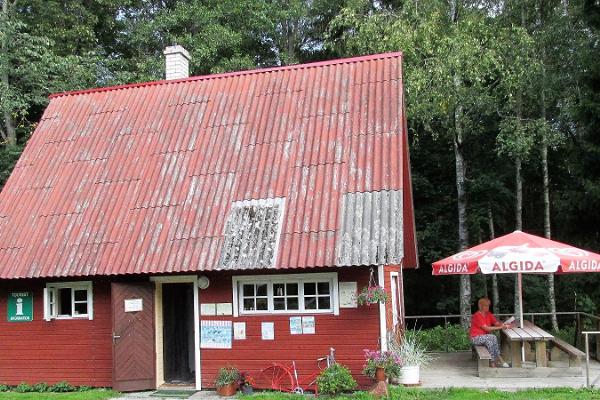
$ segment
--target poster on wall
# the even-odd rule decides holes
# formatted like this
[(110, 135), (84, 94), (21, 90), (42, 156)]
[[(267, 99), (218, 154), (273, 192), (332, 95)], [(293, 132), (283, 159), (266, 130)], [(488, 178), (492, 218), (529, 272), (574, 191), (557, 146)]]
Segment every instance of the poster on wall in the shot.
[(262, 340), (274, 340), (274, 323), (272, 322), (262, 322), (261, 325), (261, 336)]
[(233, 326), (234, 334), (234, 340), (245, 340), (246, 338), (246, 323), (244, 322), (235, 322)]
[(228, 349), (232, 348), (232, 321), (203, 321), (201, 323), (201, 342), (200, 347), (203, 348), (224, 349)]
[(8, 305), (7, 314), (7, 322), (29, 322), (33, 320), (33, 296), (32, 292), (27, 291), (25, 292), (11, 292), (8, 296), (7, 307)]
[(305, 334), (315, 334), (315, 317), (313, 316), (305, 316), (307, 317), (302, 317), (302, 333)]
[(212, 316), (216, 315), (216, 304), (214, 303), (202, 303), (200, 309), (200, 311), (201, 315), (206, 316)]
[(216, 315), (221, 316), (223, 315), (228, 316), (232, 315), (233, 313), (232, 303), (217, 303), (216, 306)]
[(340, 308), (357, 308), (357, 282), (339, 282), (339, 304)]
[(298, 316), (294, 316), (296, 317), (290, 317), (290, 334), (294, 335), (298, 334), (302, 334), (302, 318)]

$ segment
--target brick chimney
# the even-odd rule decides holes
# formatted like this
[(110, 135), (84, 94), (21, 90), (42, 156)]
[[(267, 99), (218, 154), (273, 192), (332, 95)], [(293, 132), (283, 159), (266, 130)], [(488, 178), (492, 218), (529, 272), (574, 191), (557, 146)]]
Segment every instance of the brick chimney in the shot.
[(165, 73), (167, 81), (168, 80), (180, 79), (189, 77), (189, 64), (190, 56), (186, 49), (179, 45), (172, 46), (169, 46), (165, 48), (164, 52), (166, 64)]

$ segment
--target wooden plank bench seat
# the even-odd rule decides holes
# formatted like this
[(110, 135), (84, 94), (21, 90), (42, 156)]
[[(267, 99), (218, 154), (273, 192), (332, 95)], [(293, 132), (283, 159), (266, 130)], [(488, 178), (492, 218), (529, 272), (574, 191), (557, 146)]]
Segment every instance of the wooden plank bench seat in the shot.
[(473, 345), (473, 352), (477, 360), (478, 375), (482, 376), (481, 375), (482, 370), (489, 368), (489, 363), (492, 359), (491, 355), (486, 347), (482, 345)]
[(569, 367), (581, 367), (581, 360), (585, 357), (585, 353), (574, 346), (556, 337), (554, 337), (551, 341), (554, 347), (558, 348), (567, 354), (569, 358)]

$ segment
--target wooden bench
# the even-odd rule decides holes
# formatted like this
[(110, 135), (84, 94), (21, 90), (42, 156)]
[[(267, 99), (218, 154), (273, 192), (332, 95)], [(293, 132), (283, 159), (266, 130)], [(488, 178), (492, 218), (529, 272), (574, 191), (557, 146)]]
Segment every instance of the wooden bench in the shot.
[(556, 337), (554, 337), (551, 341), (553, 344), (553, 346), (558, 348), (568, 355), (569, 359), (569, 367), (580, 367), (582, 358), (585, 357), (585, 353), (577, 348), (562, 340)]
[(478, 375), (481, 375), (482, 370), (491, 368), (489, 363), (492, 359), (491, 355), (486, 347), (482, 345), (473, 345), (473, 352), (477, 359)]

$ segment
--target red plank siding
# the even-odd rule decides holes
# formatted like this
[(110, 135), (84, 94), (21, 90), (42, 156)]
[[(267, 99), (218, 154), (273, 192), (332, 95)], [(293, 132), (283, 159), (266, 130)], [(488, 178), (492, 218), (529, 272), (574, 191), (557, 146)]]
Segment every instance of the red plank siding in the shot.
[[(0, 383), (14, 385), (24, 382), (30, 383), (45, 382), (51, 384), (61, 381), (66, 381), (75, 385), (87, 385), (101, 387), (111, 386), (112, 360), (110, 287), (106, 282), (93, 283), (93, 298), (94, 320), (63, 320), (43, 321), (43, 289), (46, 283), (38, 281), (16, 281), (0, 283)], [(8, 294), (13, 291), (33, 291), (33, 322), (11, 323), (7, 322), (7, 302)]]
[[(300, 380), (317, 371), (316, 360), (326, 355), (330, 347), (336, 348), (336, 361), (349, 367), (355, 377), (363, 387), (371, 383), (370, 379), (365, 378), (361, 373), (364, 361), (363, 349), (377, 349), (379, 345), (379, 314), (377, 305), (354, 308), (340, 308), (340, 316), (315, 314), (315, 334), (290, 335), (289, 318), (299, 314), (249, 316), (234, 318), (225, 316), (219, 317), (201, 316), (201, 319), (230, 320), (237, 322), (246, 322), (246, 340), (233, 340), (232, 349), (201, 349), (202, 387), (213, 387), (216, 373), (220, 367), (234, 365), (243, 371), (247, 371), (257, 379), (257, 384), (262, 387), (267, 383), (259, 372), (274, 362), (289, 364), (295, 360)], [(211, 283), (208, 289), (200, 291), (200, 303), (232, 302), (232, 282), (230, 273), (210, 274)], [(326, 270), (339, 272), (338, 277), (339, 282), (350, 281), (357, 281), (359, 290), (368, 283), (369, 273), (368, 268), (346, 268)], [(275, 341), (265, 341), (261, 339), (261, 322), (274, 322), (275, 330)], [(321, 269), (317, 272), (325, 272)]]

